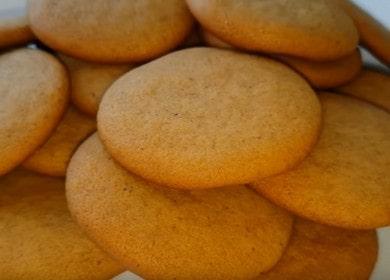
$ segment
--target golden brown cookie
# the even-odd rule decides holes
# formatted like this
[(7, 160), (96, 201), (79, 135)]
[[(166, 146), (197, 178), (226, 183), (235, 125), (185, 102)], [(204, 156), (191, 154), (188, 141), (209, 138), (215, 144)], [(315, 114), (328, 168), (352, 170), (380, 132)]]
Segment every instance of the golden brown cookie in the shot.
[(52, 176), (65, 176), (67, 166), (72, 155), (80, 143), (84, 140), (96, 130), (96, 121), (81, 113), (73, 107), (70, 107), (62, 120), (47, 142), (30, 156), (23, 164), (25, 168), (44, 174)]
[(29, 280), (33, 279), (46, 280), (106, 280), (123, 271), (122, 267), (99, 249), (86, 237), (72, 220), (66, 203), (63, 180), (38, 175), (28, 171), (18, 170), (0, 178), (0, 271), (1, 279), (14, 280)]
[(29, 27), (27, 18), (26, 13), (26, 0), (18, 1), (14, 0), (6, 3), (1, 3), (0, 10), (0, 48), (4, 48), (23, 44), (28, 42), (34, 39), (34, 36), (32, 32)]
[(49, 138), (50, 134), (57, 125), (67, 106), (68, 98), (68, 80), (66, 70), (54, 57), (42, 51), (29, 49), (20, 49), (0, 55), (0, 175), (4, 174), (11, 170), (22, 162)]
[(390, 114), (380, 108), (354, 98), (323, 92), (320, 96), (323, 108), (323, 131), (316, 146), (310, 155), (298, 166), (289, 172), (259, 181), (253, 185), (263, 195), (277, 204), (303, 217), (325, 224), (354, 229), (371, 229), (390, 225), (390, 178), (389, 174), (390, 162)]
[(204, 29), (201, 30), (201, 35), (204, 43), (209, 46), (218, 48), (233, 49), (235, 48), (231, 45), (216, 37), (216, 36)]
[(358, 41), (357, 31), (351, 19), (336, 5), (326, 0), (301, 0), (287, 1), (283, 0), (263, 1), (241, 0), (187, 0), (190, 9), (204, 28), (210, 31), (222, 40), (239, 48), (254, 51), (290, 55), (315, 60), (330, 60), (340, 58), (353, 52), (356, 48)]
[(306, 60), (289, 56), (277, 56), (276, 58), (285, 63), (295, 70), (308, 80), (311, 85), (316, 88), (330, 88), (346, 84), (358, 75), (362, 66), (362, 59), (359, 50), (356, 50), (355, 52), (335, 61), (323, 62), (318, 62)]
[(347, 0), (331, 0), (333, 1), (341, 6), (345, 11), (353, 20), (359, 33), (361, 43), (365, 46), (378, 58), (383, 62), (388, 65), (390, 65), (390, 31), (383, 25), (365, 11), (351, 1)]
[(341, 87), (334, 89), (338, 92), (350, 95), (366, 101), (381, 107), (390, 112), (390, 78), (388, 74), (382, 73), (373, 70), (365, 69), (359, 74), (359, 76), (348, 84)]
[[(305, 59), (290, 56), (274, 55), (273, 57), (285, 63), (295, 70), (308, 80), (308, 81), (313, 87), (320, 88), (328, 88), (342, 85), (352, 80), (360, 72), (362, 65), (362, 59), (358, 48), (355, 52), (335, 61), (321, 62), (312, 61)], [(203, 39), (207, 45), (219, 48), (234, 48), (234, 47), (224, 42), (203, 29), (202, 33)]]
[(304, 158), (311, 149), (318, 135), (321, 115), (319, 101), (310, 87), (302, 78), (287, 67), (273, 60), (230, 51), (210, 48), (193, 48), (178, 51), (133, 70), (116, 81), (105, 94), (98, 112), (98, 131), (104, 143), (113, 157), (129, 170), (153, 182), (179, 188), (205, 188), (248, 183), (256, 179), (278, 173), (290, 168)]
[(376, 262), (378, 251), (378, 244), (376, 232), (374, 230), (368, 231), (351, 231), (338, 228), (325, 226), (301, 219), (297, 219), (294, 224), (290, 241), (285, 253), (279, 262), (270, 271), (259, 276), (255, 280), (302, 280), (306, 279), (315, 280), (365, 280), (369, 279)]
[(72, 58), (64, 55), (60, 55), (60, 58), (68, 68), (71, 81), (71, 97), (74, 104), (82, 111), (92, 116), (96, 115), (100, 102), (104, 93), (114, 81), (127, 72), (131, 70), (134, 66), (128, 65), (112, 65), (87, 62)]
[(244, 186), (235, 186), (195, 191), (171, 189), (155, 185), (131, 174), (117, 164), (105, 150), (96, 133), (80, 146), (73, 157), (68, 169), (66, 186), (69, 207), (73, 215), (88, 235), (125, 265), (130, 270), (147, 279), (251, 279), (261, 272), (269, 269), (279, 260), (288, 241), (292, 225), (292, 217), (285, 211), (276, 207), (250, 189)]
[(77, 58), (99, 62), (112, 62), (116, 63), (125, 62), (136, 62), (148, 60), (162, 55), (173, 49), (181, 43), (191, 31), (193, 20), (191, 15), (183, 0), (141, 0), (108, 2), (104, 0), (31, 0), (29, 4), (29, 18), (31, 27), (38, 38), (53, 49)]

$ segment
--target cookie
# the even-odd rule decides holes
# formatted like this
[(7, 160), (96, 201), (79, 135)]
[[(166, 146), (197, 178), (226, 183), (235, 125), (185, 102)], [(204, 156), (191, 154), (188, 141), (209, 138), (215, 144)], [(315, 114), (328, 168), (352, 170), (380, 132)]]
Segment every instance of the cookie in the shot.
[(133, 65), (116, 65), (102, 64), (87, 62), (72, 58), (64, 55), (60, 55), (60, 58), (68, 68), (71, 81), (71, 97), (74, 104), (82, 111), (92, 116), (96, 115), (100, 102), (104, 93), (111, 84), (122, 75), (132, 69)]
[(72, 158), (67, 172), (66, 191), (70, 211), (87, 234), (103, 248), (121, 262), (131, 271), (147, 279), (252, 279), (261, 272), (269, 269), (279, 260), (288, 241), (292, 227), (292, 217), (285, 211), (276, 207), (247, 187), (239, 186), (192, 191), (171, 189), (155, 185), (133, 175), (118, 165), (104, 149), (96, 133), (81, 145)]
[(42, 51), (29, 49), (20, 49), (0, 55), (0, 159), (0, 175), (3, 175), (21, 163), (49, 138), (50, 134), (57, 125), (66, 109), (68, 100), (68, 80), (66, 70), (54, 57)]
[(72, 155), (80, 143), (84, 140), (96, 130), (96, 123), (94, 119), (88, 117), (72, 107), (70, 107), (62, 120), (47, 142), (41, 147), (30, 157), (23, 163), (23, 166), (28, 169), (44, 174), (52, 176), (65, 176), (67, 166)]
[(358, 33), (352, 21), (340, 7), (326, 0), (300, 0), (292, 1), (278, 0), (270, 1), (230, 0), (223, 1), (213, 0), (186, 0), (193, 14), (205, 29), (210, 31), (225, 42), (242, 49), (253, 51), (289, 55), (315, 60), (332, 60), (340, 58), (351, 53), (356, 49), (358, 41)]
[(302, 217), (325, 224), (354, 229), (371, 229), (390, 225), (390, 178), (389, 174), (390, 160), (390, 114), (380, 108), (354, 98), (328, 93), (322, 93), (320, 97), (322, 103), (324, 116), (323, 131), (316, 146), (310, 155), (298, 166), (290, 172), (259, 181), (253, 185), (259, 192), (272, 201)]
[(109, 2), (102, 0), (69, 0), (65, 1), (57, 0), (33, 0), (29, 2), (28, 11), (31, 28), (39, 39), (52, 48), (65, 54), (82, 59), (99, 62), (113, 63), (128, 62), (138, 62), (152, 59), (168, 52), (180, 44), (191, 31), (193, 20), (191, 15), (183, 0), (170, 0), (164, 1), (154, 0), (121, 1)]
[(257, 277), (256, 280), (300, 280), (304, 279), (319, 280), (334, 280), (338, 279), (351, 280), (365, 280), (369, 279), (376, 262), (378, 251), (378, 244), (376, 232), (374, 230), (366, 231), (351, 231), (338, 228), (321, 225), (301, 219), (297, 219), (294, 223), (293, 230), (290, 241), (285, 253), (277, 265), (268, 272)]
[(6, 5), (2, 4), (0, 8), (0, 48), (5, 48), (13, 46), (20, 45), (27, 43), (33, 40), (34, 36), (29, 26), (26, 13), (26, 1), (15, 1), (15, 0)]
[(75, 280), (84, 279), (88, 280), (109, 279), (124, 270), (120, 265), (115, 262), (90, 241), (85, 236), (73, 221), (67, 208), (64, 190), (64, 180), (38, 175), (28, 171), (18, 170), (0, 178), (0, 274), (2, 279), (13, 280), (28, 280), (32, 279), (49, 280)]
[[(342, 85), (352, 80), (360, 72), (362, 65), (362, 59), (358, 48), (355, 52), (340, 59), (335, 61), (321, 62), (312, 61), (300, 58), (289, 56), (276, 55), (272, 57), (285, 63), (302, 75), (314, 88), (329, 88)], [(216, 37), (212, 34), (206, 31), (202, 32), (204, 42), (210, 46), (221, 48), (234, 48), (234, 47), (224, 42)]]
[(281, 172), (291, 167), (304, 158), (311, 149), (318, 135), (321, 115), (318, 99), (310, 87), (302, 78), (287, 67), (273, 60), (230, 51), (210, 48), (194, 48), (178, 51), (133, 70), (116, 81), (105, 94), (98, 112), (98, 131), (110, 153), (127, 169), (153, 182), (178, 188), (205, 188), (248, 183), (258, 178)]
[(295, 70), (308, 80), (308, 81), (313, 87), (323, 89), (336, 87), (347, 83), (355, 78), (360, 72), (362, 65), (362, 59), (359, 50), (356, 50), (355, 52), (340, 59), (335, 61), (323, 62), (318, 62), (306, 60), (289, 56), (277, 56), (277, 59), (285, 63)]
[(383, 25), (365, 11), (351, 1), (347, 0), (331, 0), (333, 1), (341, 6), (345, 11), (353, 20), (359, 33), (361, 43), (366, 47), (378, 58), (384, 63), (389, 66), (390, 64), (390, 31)]
[(364, 69), (359, 75), (358, 77), (348, 84), (341, 87), (335, 89), (335, 91), (356, 97), (376, 105), (383, 108), (388, 111), (390, 111), (390, 78), (387, 74), (368, 69)]
[(201, 35), (204, 43), (208, 46), (219, 48), (229, 49), (233, 49), (236, 48), (231, 45), (218, 38), (214, 35), (206, 30), (202, 29), (201, 31)]

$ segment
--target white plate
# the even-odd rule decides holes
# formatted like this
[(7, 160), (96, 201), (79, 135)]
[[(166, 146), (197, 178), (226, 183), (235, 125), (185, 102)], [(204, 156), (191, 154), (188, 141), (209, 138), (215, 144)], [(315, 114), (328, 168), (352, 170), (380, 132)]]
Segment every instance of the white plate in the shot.
[[(377, 263), (374, 271), (372, 275), (370, 280), (390, 280), (390, 227), (386, 227), (378, 230), (379, 240), (379, 254)], [(386, 28), (390, 28), (390, 0), (352, 0), (368, 11), (380, 21), (388, 27)], [(371, 55), (367, 52), (363, 50), (363, 58), (365, 63), (369, 65), (377, 67), (385, 71), (389, 72), (389, 69), (384, 66), (377, 60)], [(125, 272), (111, 280), (141, 280), (143, 279), (129, 272)]]

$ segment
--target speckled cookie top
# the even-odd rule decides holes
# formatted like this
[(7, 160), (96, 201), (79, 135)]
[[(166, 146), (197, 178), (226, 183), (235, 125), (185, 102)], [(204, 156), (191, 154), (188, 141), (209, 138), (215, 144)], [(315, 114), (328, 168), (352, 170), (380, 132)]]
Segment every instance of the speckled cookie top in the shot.
[(72, 101), (79, 110), (91, 116), (96, 116), (100, 102), (105, 92), (115, 80), (116, 80), (121, 76), (132, 69), (135, 65), (123, 64), (105, 64), (88, 62), (73, 58), (60, 54), (60, 59), (68, 69), (71, 82), (71, 97)]
[(363, 231), (352, 231), (323, 225), (297, 218), (294, 223), (293, 230), (289, 244), (283, 256), (276, 266), (266, 273), (260, 275), (256, 280), (279, 280), (283, 279), (296, 280), (310, 279), (315, 280), (344, 279), (355, 280), (365, 280), (369, 279), (376, 263), (378, 252), (378, 244), (377, 235), (375, 230)]
[(286, 212), (268, 202), (251, 189), (244, 186), (238, 186), (194, 191), (170, 189), (147, 182), (128, 172), (117, 164), (105, 150), (96, 133), (79, 147), (72, 159), (67, 172), (66, 190), (70, 210), (87, 234), (108, 252), (112, 254), (130, 270), (147, 279), (252, 279), (261, 272), (269, 269), (279, 260), (288, 241), (292, 225), (292, 217)]
[(46, 143), (33, 153), (23, 164), (25, 168), (44, 174), (52, 176), (65, 176), (67, 166), (72, 155), (80, 144), (84, 140), (96, 130), (96, 122), (95, 120), (80, 112), (75, 108), (72, 105), (67, 111), (59, 124)]
[(48, 280), (106, 280), (123, 271), (122, 267), (115, 262), (88, 239), (72, 219), (68, 210), (64, 190), (64, 180), (38, 175), (28, 171), (18, 170), (0, 178), (0, 274), (2, 279), (8, 279), (29, 280), (33, 279)]
[(349, 83), (339, 88), (335, 89), (335, 91), (350, 95), (366, 101), (376, 105), (390, 112), (390, 77), (388, 74), (379, 72), (374, 70), (367, 69), (363, 69), (355, 79)]
[(210, 31), (223, 41), (245, 50), (284, 54), (317, 60), (330, 60), (339, 58), (353, 52), (358, 42), (358, 33), (350, 17), (338, 6), (327, 0), (301, 0), (287, 1), (283, 0), (263, 1), (241, 0), (187, 0), (190, 10), (205, 29)]
[(104, 96), (98, 112), (98, 131), (105, 145), (114, 158), (129, 170), (147, 179), (165, 185), (181, 188), (205, 188), (236, 184), (248, 183), (257, 178), (272, 175), (290, 168), (303, 158), (310, 150), (318, 135), (321, 115), (319, 101), (307, 82), (292, 70), (282, 64), (270, 59), (243, 54), (230, 51), (207, 48), (195, 48), (175, 52), (131, 71), (114, 83)]
[(20, 49), (0, 55), (0, 136), (0, 160), (0, 174), (6, 173), (26, 159), (30, 154), (47, 140), (59, 121), (66, 109), (69, 96), (68, 89), (68, 79), (66, 70), (61, 63), (52, 56), (44, 52), (38, 50), (24, 49)]
[(309, 156), (298, 166), (292, 171), (257, 182), (254, 187), (267, 198), (299, 215), (315, 221), (341, 227), (360, 229), (371, 229), (390, 225), (390, 178), (388, 174), (390, 166), (390, 115), (386, 111), (368, 103), (349, 97), (328, 93), (322, 93), (321, 98), (324, 115), (323, 129), (319, 141)]
[(38, 38), (51, 47), (66, 54), (74, 56), (82, 59), (100, 62), (128, 62), (148, 60), (161, 55), (171, 50), (181, 43), (191, 31), (193, 20), (184, 0), (138, 0), (134, 1), (122, 0), (113, 1), (99, 0), (31, 0), (29, 4), (29, 18), (31, 27)]

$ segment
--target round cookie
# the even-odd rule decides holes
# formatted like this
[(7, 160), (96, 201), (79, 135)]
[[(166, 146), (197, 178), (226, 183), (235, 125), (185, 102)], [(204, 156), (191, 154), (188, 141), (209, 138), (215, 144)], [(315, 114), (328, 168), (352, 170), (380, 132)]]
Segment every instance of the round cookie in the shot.
[(325, 224), (354, 229), (371, 229), (390, 225), (390, 178), (389, 174), (390, 160), (390, 114), (377, 107), (354, 98), (323, 92), (320, 96), (323, 108), (323, 131), (316, 146), (310, 155), (298, 166), (289, 172), (260, 181), (254, 184), (255, 188), (268, 199), (300, 216)]
[(46, 177), (22, 170), (18, 170), (0, 178), (0, 274), (2, 279), (28, 280), (32, 279), (49, 280), (100, 280), (109, 279), (125, 269), (114, 261), (87, 238), (73, 221), (68, 210), (64, 190), (64, 181), (50, 177)]
[(270, 1), (234, 0), (187, 0), (190, 9), (202, 26), (224, 41), (236, 47), (252, 51), (290, 55), (315, 60), (331, 60), (340, 58), (353, 52), (356, 48), (358, 41), (357, 31), (351, 19), (336, 5), (326, 0), (297, 0), (293, 1), (277, 0)]
[(356, 97), (381, 107), (390, 112), (390, 79), (389, 75), (372, 70), (364, 69), (356, 78), (348, 84), (341, 87), (335, 89), (335, 91)]
[(183, 0), (143, 0), (106, 2), (106, 0), (30, 0), (29, 5), (29, 18), (31, 27), (38, 38), (53, 49), (74, 57), (91, 61), (112, 63), (145, 61), (162, 55), (173, 49), (181, 43), (191, 31), (193, 19)]
[(292, 225), (292, 217), (285, 211), (276, 207), (247, 187), (239, 186), (192, 191), (171, 189), (155, 185), (133, 175), (118, 165), (104, 149), (96, 133), (80, 146), (72, 158), (67, 173), (66, 190), (70, 211), (88, 235), (123, 264), (131, 271), (147, 279), (252, 279), (261, 272), (269, 269), (278, 261), (287, 245)]
[(316, 280), (329, 280), (333, 279), (354, 280), (365, 280), (369, 279), (376, 262), (378, 251), (378, 244), (376, 232), (374, 230), (368, 231), (352, 231), (321, 225), (301, 219), (297, 219), (294, 223), (293, 230), (288, 247), (280, 261), (270, 271), (259, 276), (255, 280), (301, 280), (305, 279)]
[(358, 6), (351, 1), (347, 0), (331, 0), (333, 1), (341, 6), (345, 11), (353, 20), (359, 33), (361, 43), (365, 46), (378, 58), (386, 65), (390, 66), (390, 32), (387, 28), (366, 12)]
[(224, 50), (209, 48), (193, 48), (178, 51), (133, 70), (116, 81), (105, 94), (98, 112), (98, 131), (107, 149), (125, 168), (153, 182), (178, 188), (205, 188), (248, 183), (254, 180), (281, 172), (292, 167), (305, 157), (312, 147), (318, 135), (321, 118), (320, 105), (316, 96), (308, 84), (292, 70), (278, 62), (265, 58)]
[(5, 174), (25, 160), (28, 156), (48, 139), (51, 133), (60, 120), (67, 106), (68, 100), (68, 80), (66, 70), (54, 57), (42, 51), (29, 49), (21, 49), (0, 55), (0, 159), (0, 175)]
[(23, 164), (25, 168), (44, 174), (52, 176), (65, 176), (67, 166), (73, 153), (77, 149), (78, 145), (96, 130), (96, 124), (95, 120), (86, 116), (79, 112), (75, 108), (70, 107), (62, 120), (47, 142), (30, 156)]
[(358, 75), (362, 66), (362, 59), (359, 50), (356, 50), (355, 52), (340, 59), (335, 61), (323, 62), (318, 62), (306, 60), (289, 56), (277, 56), (276, 58), (290, 66), (307, 79), (312, 86), (316, 88), (330, 88), (346, 84)]
[(27, 18), (26, 13), (26, 0), (18, 1), (14, 0), (4, 4), (1, 2), (0, 11), (0, 48), (5, 48), (17, 45), (25, 44), (34, 39), (34, 36), (32, 32), (29, 27)]
[(114, 65), (102, 64), (87, 62), (72, 58), (64, 55), (60, 55), (60, 58), (68, 68), (71, 82), (71, 97), (74, 104), (82, 111), (92, 116), (96, 115), (100, 102), (104, 93), (111, 84), (122, 75), (131, 70), (134, 67), (130, 65)]
[[(313, 87), (320, 88), (328, 88), (342, 85), (352, 80), (360, 72), (362, 65), (362, 59), (358, 48), (355, 52), (340, 59), (335, 61), (321, 62), (312, 61), (300, 58), (290, 56), (274, 55), (274, 58), (280, 60), (288, 65), (302, 75)], [(232, 46), (224, 42), (203, 29), (202, 33), (204, 42), (211, 46), (221, 48), (233, 48)]]

